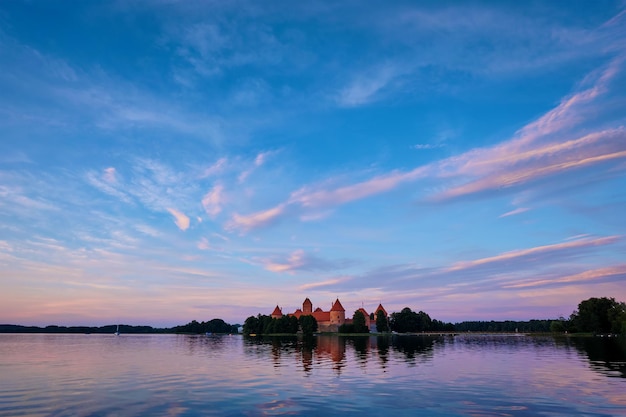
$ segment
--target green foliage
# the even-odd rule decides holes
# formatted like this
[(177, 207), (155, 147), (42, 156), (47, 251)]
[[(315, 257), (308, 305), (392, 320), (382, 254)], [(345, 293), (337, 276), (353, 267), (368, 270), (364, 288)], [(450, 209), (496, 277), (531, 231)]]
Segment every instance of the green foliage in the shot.
[(243, 331), (244, 335), (259, 334), (264, 334), (264, 330), (268, 322), (271, 321), (271, 317), (269, 316), (259, 314), (255, 317), (256, 316), (251, 316), (246, 319), (243, 326)]
[(355, 328), (354, 324), (351, 324), (345, 323), (341, 325), (340, 325), (338, 329), (338, 332), (341, 333), (355, 333)]
[(560, 320), (556, 320), (551, 322), (550, 327), (550, 331), (554, 333), (561, 333), (565, 332), (565, 323)]
[(317, 332), (318, 328), (318, 324), (316, 319), (311, 315), (302, 315), (299, 320), (299, 324), (303, 334), (307, 335), (311, 335), (316, 332)]
[(357, 333), (369, 333), (369, 329), (367, 325), (366, 324), (366, 318), (364, 314), (359, 310), (356, 310), (353, 315), (353, 320), (354, 332)]
[[(257, 335), (270, 334), (297, 334), (299, 327), (299, 320), (294, 316), (289, 316), (285, 315), (278, 319), (265, 315), (259, 315), (248, 317), (244, 323), (243, 330), (244, 335), (249, 335), (253, 334)], [(317, 327), (317, 322), (314, 323)]]
[(381, 333), (384, 332), (388, 332), (389, 330), (389, 325), (388, 320), (386, 316), (382, 310), (379, 310), (376, 315), (376, 326), (377, 332)]
[(626, 320), (626, 304), (623, 302), (618, 302), (613, 298), (601, 297), (603, 298), (590, 298), (579, 303), (578, 308), (570, 317), (573, 327), (578, 331), (604, 334), (609, 333), (623, 333)]
[(416, 313), (406, 306), (400, 313), (392, 313), (390, 325), (391, 329), (399, 333), (416, 332), (433, 331), (433, 322), (429, 315), (422, 311)]
[(552, 320), (544, 320), (514, 321), (510, 320), (504, 321), (495, 321), (467, 321), (458, 323), (453, 326), (455, 331), (462, 332), (510, 332), (508, 333), (519, 332), (527, 333), (536, 332), (551, 332), (550, 327), (552, 323)]
[[(212, 333), (221, 333), (225, 334), (234, 332), (232, 326), (221, 319), (213, 319), (207, 322), (199, 322), (195, 320), (185, 325), (173, 327), (172, 331), (176, 333), (193, 333), (197, 334)], [(123, 332), (122, 327), (119, 331)]]

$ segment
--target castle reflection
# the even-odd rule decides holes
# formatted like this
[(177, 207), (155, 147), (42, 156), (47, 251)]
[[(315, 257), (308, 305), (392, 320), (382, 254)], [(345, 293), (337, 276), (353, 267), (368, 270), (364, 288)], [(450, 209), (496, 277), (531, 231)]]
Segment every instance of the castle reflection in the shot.
[(430, 360), (433, 354), (433, 347), (440, 338), (424, 336), (402, 336), (392, 335), (363, 337), (358, 335), (354, 337), (331, 335), (320, 335), (311, 337), (294, 336), (290, 337), (280, 336), (270, 337), (247, 337), (244, 347), (246, 354), (261, 356), (270, 350), (272, 361), (275, 367), (284, 366), (286, 359), (292, 356), (294, 361), (301, 364), (304, 373), (311, 373), (316, 366), (325, 366), (329, 364), (339, 375), (348, 361), (358, 363), (364, 366), (368, 364), (377, 366), (386, 371), (391, 355), (402, 355), (404, 362), (415, 365)]

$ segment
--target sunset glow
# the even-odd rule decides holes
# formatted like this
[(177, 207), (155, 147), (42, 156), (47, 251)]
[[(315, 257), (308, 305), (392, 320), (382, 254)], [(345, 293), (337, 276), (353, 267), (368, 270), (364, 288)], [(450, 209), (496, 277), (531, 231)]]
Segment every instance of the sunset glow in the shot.
[(269, 314), (276, 305), (293, 312), (307, 296), (326, 309), (338, 296), (348, 315), (363, 306), (370, 312), (381, 302), (389, 313), (408, 307), (442, 321), (566, 318), (583, 298), (608, 296), (626, 302), (626, 9), (623, 1), (542, 2), (400, 2), (391, 4), (267, 2), (94, 2), (8, 1), (0, 5), (0, 323), (31, 325), (101, 325), (115, 323), (168, 326), (215, 318), (241, 324), (248, 315)]

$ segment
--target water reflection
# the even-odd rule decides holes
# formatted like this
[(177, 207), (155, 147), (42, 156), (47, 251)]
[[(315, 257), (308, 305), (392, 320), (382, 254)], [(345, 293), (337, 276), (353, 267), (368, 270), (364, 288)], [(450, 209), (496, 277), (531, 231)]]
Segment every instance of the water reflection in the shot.
[(376, 364), (385, 372), (390, 360), (391, 351), (404, 355), (403, 362), (411, 366), (426, 362), (432, 358), (434, 345), (443, 341), (442, 337), (387, 335), (383, 336), (358, 337), (323, 335), (312, 337), (281, 336), (253, 337), (245, 338), (244, 349), (245, 354), (259, 357), (267, 355), (268, 348), (274, 367), (280, 367), (285, 365), (285, 361), (294, 360), (300, 363), (304, 372), (309, 375), (316, 365), (324, 366), (329, 363), (333, 369), (339, 376), (349, 359), (365, 367), (370, 362)]
[(558, 338), (558, 343), (562, 346), (572, 346), (579, 352), (585, 356), (589, 362), (592, 369), (605, 375), (611, 377), (617, 377), (626, 378), (626, 339), (615, 337), (583, 337), (581, 338)]
[(0, 417), (51, 415), (59, 417), (81, 415), (133, 416), (137, 415), (174, 416), (306, 415), (343, 416), (479, 416), (582, 415), (600, 417), (626, 415), (625, 340), (590, 338), (586, 339), (463, 334), (459, 336), (428, 337), (399, 335), (360, 337), (319, 336), (310, 338), (245, 338), (238, 336), (145, 335), (116, 337), (101, 335), (0, 335)]

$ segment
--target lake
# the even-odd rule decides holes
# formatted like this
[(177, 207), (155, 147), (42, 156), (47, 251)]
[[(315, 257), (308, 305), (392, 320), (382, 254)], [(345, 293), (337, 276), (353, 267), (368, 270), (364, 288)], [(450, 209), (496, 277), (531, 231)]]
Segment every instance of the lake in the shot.
[(319, 336), (307, 341), (294, 338), (246, 338), (239, 336), (126, 335), (0, 334), (0, 416), (264, 416), (284, 415), (327, 416), (626, 416), (626, 340), (613, 338), (567, 338), (491, 335), (357, 337)]

